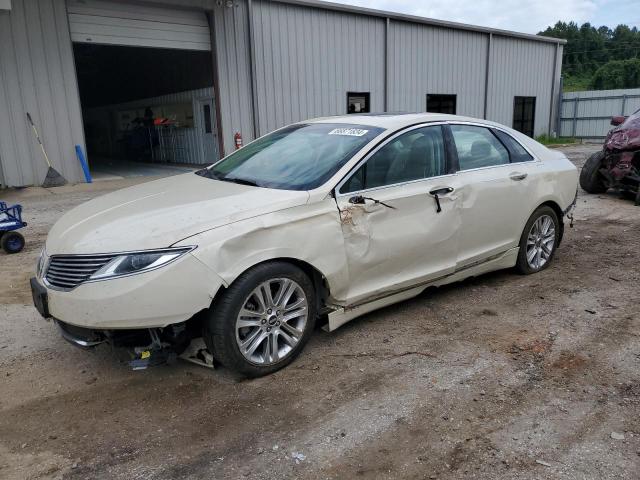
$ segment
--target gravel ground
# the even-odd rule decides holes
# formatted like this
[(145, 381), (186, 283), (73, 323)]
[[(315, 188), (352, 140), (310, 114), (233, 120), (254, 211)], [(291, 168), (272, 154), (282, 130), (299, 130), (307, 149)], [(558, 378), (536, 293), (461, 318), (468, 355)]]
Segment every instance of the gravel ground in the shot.
[[(418, 298), (369, 314), (330, 334), (318, 331), (299, 360), (285, 370), (266, 378), (242, 382), (223, 369), (211, 371), (186, 363), (134, 372), (116, 361), (107, 347), (88, 352), (73, 348), (60, 338), (52, 324), (41, 319), (31, 305), (27, 282), (49, 227), (65, 210), (97, 195), (141, 179), (66, 188), (53, 193), (37, 189), (2, 193), (6, 200), (23, 202), (29, 226), (25, 231), (29, 247), (20, 255), (0, 257), (0, 479), (56, 478), (89, 479), (309, 478), (314, 479), (386, 478), (435, 479), (479, 478), (532, 479), (638, 479), (640, 475), (640, 272), (638, 268), (640, 208), (614, 194), (596, 196), (580, 193), (575, 228), (569, 230), (551, 268), (528, 278), (507, 270), (424, 293)], [(577, 146), (563, 149), (580, 166), (596, 146)]]

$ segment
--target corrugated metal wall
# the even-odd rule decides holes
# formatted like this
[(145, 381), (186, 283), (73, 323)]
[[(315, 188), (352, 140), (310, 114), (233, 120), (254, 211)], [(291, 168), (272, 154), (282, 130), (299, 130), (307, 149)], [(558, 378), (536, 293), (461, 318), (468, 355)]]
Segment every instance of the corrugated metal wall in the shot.
[(259, 0), (253, 2), (253, 22), (258, 119), (261, 135), (287, 124), (313, 117), (345, 114), (347, 110), (347, 92), (370, 92), (371, 111), (384, 111), (384, 69), (385, 23), (384, 19)]
[(640, 108), (640, 89), (622, 89), (616, 90), (569, 92), (563, 95), (561, 114), (561, 136), (591, 139), (603, 138), (612, 127), (610, 123), (612, 116), (621, 115), (629, 115)]
[(494, 35), (492, 43), (488, 96), (488, 107), (487, 118), (511, 127), (513, 122), (514, 96), (536, 96), (535, 125), (535, 136), (548, 133), (552, 99), (552, 84), (554, 80), (554, 65), (556, 61), (556, 45), (552, 43), (546, 43)]
[(225, 152), (230, 154), (234, 149), (234, 132), (241, 132), (246, 143), (253, 139), (252, 89), (248, 31), (248, 17), (246, 1), (236, 1), (232, 7), (226, 7), (225, 2), (217, 2), (213, 10), (213, 26), (215, 34), (215, 47), (218, 66), (219, 94), (219, 101), (221, 121), (220, 128), (222, 132)]
[(391, 21), (389, 33), (389, 111), (426, 112), (426, 94), (457, 94), (457, 114), (482, 117), (484, 113), (484, 91), (486, 71), (486, 59), (488, 39), (488, 34), (456, 30), (403, 22)]
[[(236, 0), (232, 2), (208, 0), (150, 0), (143, 3), (196, 7), (209, 11), (215, 41), (220, 123), (225, 153), (234, 151), (234, 132), (241, 132), (246, 142), (273, 129), (304, 118), (345, 113), (347, 91), (371, 91), (371, 111), (384, 111), (386, 89), (388, 110), (426, 111), (426, 94), (456, 94), (458, 114), (482, 117), (484, 113), (484, 90), (488, 87), (488, 118), (512, 126), (513, 96), (536, 96), (536, 134), (547, 133), (552, 110), (552, 89), (556, 44), (493, 34), (489, 80), (486, 84), (487, 45), (490, 33), (432, 25), (375, 14), (360, 14), (316, 6), (264, 0)], [(38, 184), (46, 170), (27, 127), (25, 111), (31, 111), (42, 131), (45, 145), (58, 169), (73, 182), (83, 178), (72, 147), (77, 143), (85, 145), (65, 0), (14, 0), (12, 12), (0, 12), (0, 112), (9, 112), (0, 116), (0, 156), (5, 182), (11, 185)], [(389, 54), (385, 73), (385, 50)], [(254, 39), (251, 50), (250, 30)]]
[(77, 144), (84, 146), (84, 137), (74, 63), (65, 4), (65, 0), (12, 0), (12, 11), (0, 11), (0, 158), (2, 162), (2, 185), (13, 186), (38, 184), (43, 181), (47, 167), (26, 118), (26, 111), (30, 112), (39, 130), (43, 143), (54, 166), (70, 181), (81, 181), (82, 173), (73, 148)]
[[(146, 106), (170, 105), (182, 103), (189, 103), (193, 104), (194, 120), (194, 128), (180, 128), (181, 135), (177, 140), (177, 146), (182, 154), (171, 160), (176, 163), (197, 164), (209, 163), (203, 157), (201, 148), (202, 140), (200, 127), (203, 121), (198, 102), (201, 99), (214, 99), (214, 87), (200, 89), (193, 90), (155, 97), (140, 99), (134, 101), (89, 109), (85, 113), (85, 120), (92, 118), (109, 116), (109, 121), (113, 122), (113, 116), (117, 111), (139, 109), (138, 116), (143, 117)], [(118, 143), (115, 137), (112, 142)], [(110, 128), (116, 128), (113, 124)], [(216, 152), (216, 158), (218, 158), (218, 152)]]

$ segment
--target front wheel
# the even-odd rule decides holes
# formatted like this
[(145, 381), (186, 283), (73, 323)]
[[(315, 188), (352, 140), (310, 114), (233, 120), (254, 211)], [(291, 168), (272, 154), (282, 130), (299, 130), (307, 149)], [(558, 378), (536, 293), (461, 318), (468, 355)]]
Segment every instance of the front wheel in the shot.
[(523, 274), (531, 274), (539, 272), (547, 268), (552, 260), (560, 240), (560, 222), (556, 213), (550, 206), (540, 206), (533, 214), (528, 221), (522, 234), (519, 246), (519, 251), (516, 266), (517, 270)]
[(596, 194), (605, 192), (607, 189), (603, 178), (599, 170), (605, 157), (605, 153), (603, 151), (599, 151), (590, 156), (583, 167), (580, 174), (580, 185), (587, 193)]
[(258, 377), (270, 374), (290, 364), (302, 350), (313, 331), (316, 317), (315, 294), (312, 282), (304, 272), (294, 265), (282, 262), (269, 262), (257, 266), (242, 274), (212, 306), (205, 328), (205, 340), (215, 359), (227, 368), (248, 377)]

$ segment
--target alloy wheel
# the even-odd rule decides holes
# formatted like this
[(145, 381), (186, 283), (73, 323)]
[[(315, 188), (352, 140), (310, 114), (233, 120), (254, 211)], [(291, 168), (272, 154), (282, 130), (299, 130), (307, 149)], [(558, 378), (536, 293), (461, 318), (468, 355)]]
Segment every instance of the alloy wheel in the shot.
[(236, 341), (242, 355), (250, 362), (262, 366), (268, 366), (279, 362), (289, 356), (302, 337), (306, 329), (309, 311), (307, 298), (303, 289), (297, 282), (288, 278), (279, 278), (266, 281), (255, 288), (245, 300), (236, 320)]
[(547, 264), (553, 253), (556, 241), (556, 233), (554, 221), (549, 215), (542, 215), (534, 222), (530, 230), (527, 238), (526, 253), (527, 260), (529, 267), (535, 270), (539, 270)]

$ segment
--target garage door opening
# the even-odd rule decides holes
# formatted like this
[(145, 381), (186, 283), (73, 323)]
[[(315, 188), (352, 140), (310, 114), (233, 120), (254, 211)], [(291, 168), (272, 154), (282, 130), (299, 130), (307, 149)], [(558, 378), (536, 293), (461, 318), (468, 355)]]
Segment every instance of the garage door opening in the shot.
[(178, 173), (189, 170), (198, 165), (209, 164), (219, 159), (213, 96), (213, 79), (211, 52), (173, 49), (74, 43), (74, 51), (81, 101), (88, 159), (92, 173), (97, 179), (105, 178)]

